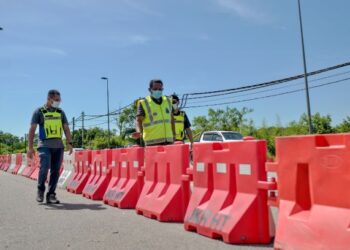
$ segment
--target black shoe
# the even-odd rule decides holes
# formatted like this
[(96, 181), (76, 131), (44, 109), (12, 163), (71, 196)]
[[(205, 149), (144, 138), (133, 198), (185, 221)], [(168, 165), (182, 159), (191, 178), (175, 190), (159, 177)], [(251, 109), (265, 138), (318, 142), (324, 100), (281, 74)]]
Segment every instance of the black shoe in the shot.
[(39, 190), (38, 189), (37, 195), (37, 199), (36, 197), (37, 202), (41, 202), (40, 203), (44, 201), (44, 192)]
[(56, 198), (56, 194), (49, 194), (51, 195), (47, 195), (46, 198), (46, 203), (49, 204), (58, 204), (61, 202)]

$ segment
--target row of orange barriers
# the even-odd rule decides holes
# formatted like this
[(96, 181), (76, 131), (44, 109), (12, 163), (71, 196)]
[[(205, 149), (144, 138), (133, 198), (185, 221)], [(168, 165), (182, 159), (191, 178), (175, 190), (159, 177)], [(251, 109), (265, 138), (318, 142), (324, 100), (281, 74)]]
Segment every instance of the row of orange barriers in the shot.
[[(189, 145), (181, 144), (169, 146), (157, 146), (144, 148), (136, 147), (125, 149), (99, 150), (91, 151), (87, 150), (75, 152), (75, 174), (67, 187), (67, 191), (95, 200), (103, 200), (104, 203), (121, 208), (134, 208), (138, 214), (164, 222), (184, 222), (186, 230), (193, 231), (212, 238), (220, 238), (229, 243), (267, 243), (271, 242), (269, 210), (267, 204), (266, 175), (265, 167), (266, 157), (266, 141), (251, 140), (231, 143), (195, 144), (194, 149), (194, 167), (190, 168)], [(193, 189), (191, 193), (190, 183), (193, 179)]]
[[(107, 150), (79, 151), (75, 153), (74, 175), (67, 187), (68, 191), (121, 208), (135, 209), (138, 214), (164, 222), (183, 222), (185, 229), (211, 238), (220, 239), (227, 243), (238, 244), (268, 244), (275, 236), (274, 245), (275, 249), (336, 249), (343, 250), (350, 248), (350, 195), (345, 191), (350, 182), (350, 134), (338, 134), (334, 135), (322, 135), (283, 137), (276, 139), (276, 161), (268, 162), (266, 157), (267, 153), (266, 142), (262, 140), (252, 140), (218, 143), (196, 143), (193, 148), (193, 164), (190, 164), (188, 145), (182, 144), (141, 148), (137, 147)], [(276, 230), (271, 218), (269, 206), (279, 207)], [(0, 167), (8, 165), (8, 156), (1, 156)], [(277, 177), (267, 179), (267, 172), (275, 172)]]
[[(33, 180), (37, 180), (38, 178), (40, 167), (40, 161), (38, 153), (34, 154), (33, 159), (27, 158), (26, 154), (18, 153), (16, 154), (0, 155), (0, 170), (6, 171), (16, 175), (20, 175), (29, 178)], [(60, 169), (60, 173), (62, 173), (63, 169), (63, 163)], [(49, 180), (49, 176), (48, 174), (48, 178), (47, 183)]]
[(14, 156), (14, 161), (9, 153), (9, 155), (0, 155), (0, 168), (1, 170), (9, 172), (13, 174), (19, 174), (26, 177), (30, 178), (34, 180), (37, 180), (39, 171), (39, 158), (37, 154), (34, 155), (33, 159), (29, 159), (24, 162), (23, 159), (24, 154), (19, 153), (15, 155)]

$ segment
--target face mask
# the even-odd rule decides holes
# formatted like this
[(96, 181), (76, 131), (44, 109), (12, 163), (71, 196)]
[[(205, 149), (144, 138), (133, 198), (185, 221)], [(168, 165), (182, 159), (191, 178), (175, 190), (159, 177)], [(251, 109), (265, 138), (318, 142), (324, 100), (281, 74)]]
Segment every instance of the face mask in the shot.
[(157, 99), (161, 98), (163, 94), (161, 90), (152, 90), (151, 94), (153, 98), (154, 97), (156, 99)]
[(53, 101), (52, 106), (54, 108), (58, 108), (60, 104), (60, 101)]
[(174, 110), (178, 110), (179, 105), (177, 104), (179, 103), (175, 103), (174, 105), (173, 103), (173, 108)]

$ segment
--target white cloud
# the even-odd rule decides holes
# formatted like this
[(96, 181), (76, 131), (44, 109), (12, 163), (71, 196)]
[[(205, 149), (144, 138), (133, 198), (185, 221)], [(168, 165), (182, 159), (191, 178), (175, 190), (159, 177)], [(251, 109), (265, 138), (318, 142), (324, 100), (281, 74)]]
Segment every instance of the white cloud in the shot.
[(130, 43), (135, 44), (145, 44), (151, 40), (150, 37), (142, 35), (134, 35), (129, 38)]
[[(1, 55), (6, 56), (12, 57), (15, 56), (21, 57), (28, 56), (56, 56), (63, 57), (68, 55), (66, 51), (63, 50), (58, 48), (41, 46), (20, 45), (13, 45), (9, 46), (5, 46), (0, 50)], [(1, 50), (2, 50), (4, 51), (2, 53)]]
[(202, 35), (201, 33), (198, 37), (198, 39), (204, 41), (208, 41), (210, 39), (208, 34), (204, 33)]
[(255, 9), (250, 6), (247, 5), (247, 1), (239, 0), (215, 0), (216, 4), (225, 12), (234, 14), (242, 18), (260, 22), (265, 22), (269, 19), (268, 18), (264, 13)]
[(143, 4), (141, 4), (145, 2), (144, 1), (136, 0), (122, 0), (126, 5), (135, 10), (142, 13), (153, 16), (161, 16), (161, 13), (158, 12), (150, 8)]
[(36, 48), (36, 49), (45, 53), (61, 56), (66, 56), (68, 55), (67, 52), (61, 49), (55, 48), (40, 47)]

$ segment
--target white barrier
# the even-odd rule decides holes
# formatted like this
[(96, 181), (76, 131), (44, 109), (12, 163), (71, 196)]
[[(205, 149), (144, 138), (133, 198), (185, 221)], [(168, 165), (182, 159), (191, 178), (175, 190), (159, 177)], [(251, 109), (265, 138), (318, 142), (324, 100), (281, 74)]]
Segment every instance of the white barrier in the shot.
[(63, 160), (64, 164), (64, 169), (59, 178), (57, 185), (58, 188), (65, 189), (67, 185), (73, 176), (74, 169), (73, 165), (74, 161), (74, 151), (70, 156), (67, 151), (66, 153), (65, 151)]
[(11, 157), (11, 163), (7, 171), (7, 172), (11, 173), (12, 171), (16, 166), (16, 154), (12, 154)]
[(17, 174), (20, 175), (21, 175), (24, 170), (27, 166), (27, 156), (26, 154), (22, 154), (22, 162), (21, 166), (18, 171)]

